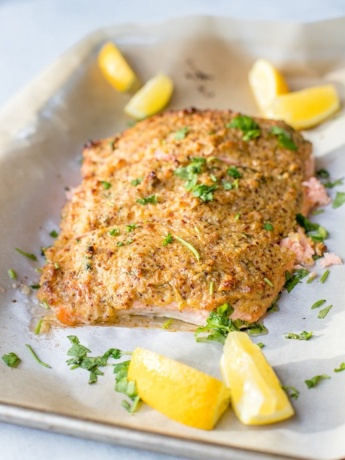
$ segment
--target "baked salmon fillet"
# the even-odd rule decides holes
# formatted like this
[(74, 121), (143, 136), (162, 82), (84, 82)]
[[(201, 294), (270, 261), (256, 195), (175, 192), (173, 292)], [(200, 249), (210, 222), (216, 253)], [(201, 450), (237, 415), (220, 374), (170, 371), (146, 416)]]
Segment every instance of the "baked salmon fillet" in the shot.
[[(61, 231), (54, 245), (46, 251), (47, 262), (42, 273), (38, 298), (48, 303), (60, 323), (68, 325), (91, 324), (116, 324), (121, 317), (135, 315), (173, 318), (197, 325), (204, 324), (210, 312), (226, 302), (234, 308), (231, 318), (253, 322), (262, 317), (284, 287), (286, 273), (293, 270), (295, 254), (279, 243), (297, 229), (296, 213), (306, 214), (310, 206), (302, 183), (313, 174), (311, 145), (297, 132), (282, 122), (248, 117), (229, 111), (187, 109), (168, 112), (142, 121), (113, 138), (88, 143), (83, 151), (82, 182), (73, 192), (62, 213)], [(281, 133), (290, 140), (287, 144), (281, 141)]]

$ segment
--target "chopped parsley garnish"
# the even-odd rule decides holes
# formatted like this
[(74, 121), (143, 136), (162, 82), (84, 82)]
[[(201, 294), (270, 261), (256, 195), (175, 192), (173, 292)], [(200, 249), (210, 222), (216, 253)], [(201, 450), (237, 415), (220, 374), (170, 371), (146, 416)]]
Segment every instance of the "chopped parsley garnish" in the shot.
[(46, 368), (51, 368), (51, 366), (44, 362), (39, 359), (37, 355), (34, 351), (30, 345), (26, 344), (25, 345), (29, 350), (31, 354), (37, 363)]
[(150, 203), (156, 205), (158, 201), (156, 200), (158, 199), (156, 194), (155, 194), (142, 198), (137, 199), (136, 202), (142, 205), (146, 205)]
[(315, 242), (321, 242), (323, 241), (329, 236), (328, 231), (317, 223), (312, 222), (305, 217), (301, 214), (297, 214), (296, 216), (296, 220), (299, 225), (303, 228), (304, 228), (308, 236)]
[(232, 166), (227, 169), (227, 174), (231, 177), (235, 179), (241, 178), (242, 176), (242, 175), (236, 166)]
[(279, 146), (285, 148), (289, 150), (296, 151), (297, 147), (295, 143), (293, 142), (291, 133), (285, 129), (279, 126), (273, 126), (270, 131), (270, 133), (276, 136), (277, 136)]
[(194, 196), (201, 199), (204, 202), (208, 202), (213, 200), (213, 192), (217, 189), (216, 185), (209, 186), (204, 184), (197, 184), (191, 189), (193, 196)]
[(268, 231), (273, 231), (274, 229), (273, 225), (269, 222), (265, 222), (263, 226), (264, 229)]
[(298, 398), (300, 394), (299, 390), (292, 386), (282, 386), (282, 389), (286, 392), (288, 396), (294, 399), (298, 399)]
[(322, 283), (323, 284), (327, 279), (330, 273), (331, 272), (327, 269), (323, 274), (320, 279), (320, 283)]
[(15, 271), (15, 270), (12, 269), (8, 269), (8, 273), (9, 277), (13, 280), (17, 279), (17, 275)]
[(227, 128), (232, 128), (239, 129), (243, 132), (242, 140), (247, 141), (259, 137), (261, 133), (259, 125), (254, 121), (251, 117), (243, 115), (239, 115), (233, 118), (231, 122), (226, 125)]
[(222, 183), (224, 190), (229, 191), (227, 190), (232, 190), (234, 188), (232, 183), (227, 181), (222, 181)]
[(200, 255), (196, 249), (189, 243), (182, 238), (178, 236), (174, 236), (173, 238), (174, 238), (182, 244), (193, 253), (198, 262), (200, 259)]
[(105, 190), (109, 190), (107, 189), (111, 188), (112, 184), (109, 182), (105, 181), (101, 181), (102, 185)]
[[(211, 340), (221, 342), (223, 345), (227, 336), (230, 331), (238, 330), (238, 329), (233, 322), (229, 317), (233, 312), (233, 308), (229, 304), (225, 303), (219, 307), (214, 311), (211, 312), (206, 321), (206, 325), (198, 327), (195, 332), (195, 337), (198, 342), (209, 341)], [(205, 333), (209, 334), (205, 337), (199, 337), (199, 335)]]
[(134, 231), (137, 227), (138, 229), (138, 225), (134, 223), (133, 224), (129, 224), (125, 226), (126, 230), (128, 233)]
[(312, 283), (315, 279), (317, 275), (315, 272), (311, 274), (307, 281), (307, 285), (308, 284)]
[(167, 245), (172, 243), (173, 241), (173, 237), (171, 233), (169, 231), (168, 233), (164, 238), (162, 245), (164, 246), (168, 246)]
[(257, 346), (262, 349), (263, 348), (265, 347), (265, 344), (261, 342), (257, 343)]
[(240, 213), (237, 213), (234, 218), (235, 222), (236, 221), (240, 219)]
[(204, 202), (208, 202), (213, 200), (213, 192), (217, 189), (217, 185), (210, 185), (202, 184), (198, 183), (198, 175), (202, 173), (203, 166), (207, 163), (205, 158), (193, 158), (191, 163), (184, 167), (177, 168), (174, 172), (175, 175), (185, 180), (186, 180), (185, 187), (188, 191), (192, 192), (193, 196), (200, 198)]
[(269, 279), (265, 277), (264, 279), (265, 283), (269, 285), (269, 286), (273, 288), (273, 284)]
[(2, 357), (2, 358), (5, 363), (8, 367), (15, 368), (20, 364), (21, 360), (14, 352), (9, 352), (11, 353), (5, 354)]
[(301, 283), (301, 280), (306, 277), (309, 273), (309, 271), (305, 269), (297, 269), (299, 270), (295, 270), (292, 274), (288, 272), (287, 271), (285, 275), (286, 279), (285, 286), (284, 286), (286, 290), (290, 293), (298, 283)]
[(113, 230), (112, 228), (109, 232), (109, 235), (112, 236), (116, 236), (120, 234), (120, 230), (118, 228), (114, 228)]
[(266, 335), (268, 332), (268, 330), (263, 324), (259, 323), (250, 323), (244, 320), (238, 319), (237, 319), (233, 321), (233, 322), (237, 330), (245, 330), (248, 334), (248, 335), (256, 337), (257, 336), (262, 335)]
[(85, 266), (85, 269), (88, 271), (92, 271), (92, 264), (91, 263), (87, 263)]
[(31, 253), (26, 252), (18, 248), (15, 248), (16, 251), (26, 257), (32, 260), (37, 261), (37, 259), (36, 255), (35, 255)]
[(50, 307), (47, 301), (46, 300), (42, 300), (44, 301), (40, 302), (40, 306), (46, 309), (50, 309)]
[(338, 208), (344, 204), (345, 202), (345, 192), (337, 192), (336, 195), (335, 199), (333, 200), (332, 207), (334, 209)]
[(328, 313), (333, 306), (334, 305), (330, 305), (326, 307), (319, 312), (318, 317), (318, 318), (322, 319), (326, 317)]
[(314, 216), (324, 213), (326, 211), (323, 209), (317, 209), (311, 212), (313, 213), (310, 213)]
[(35, 335), (39, 335), (40, 333), (43, 320), (44, 319), (40, 319), (37, 324), (35, 328), (34, 333)]
[(247, 141), (254, 139), (260, 136), (261, 134), (261, 133), (260, 129), (253, 129), (248, 131), (243, 135), (242, 140)]
[(247, 331), (248, 335), (255, 337), (256, 336), (261, 335), (269, 333), (268, 332), (267, 328), (262, 324), (258, 323), (251, 323), (253, 324), (248, 324), (248, 327)]
[(174, 134), (174, 139), (179, 140), (181, 140), (185, 138), (189, 130), (189, 128), (188, 127), (184, 127), (176, 131), (175, 136)]
[(68, 336), (69, 341), (72, 343), (72, 347), (68, 350), (67, 355), (69, 356), (73, 356), (73, 358), (68, 360), (66, 364), (73, 366), (73, 368), (78, 367), (80, 367), (82, 360), (86, 357), (89, 352), (91, 352), (88, 348), (80, 344), (80, 343), (79, 339), (75, 336)]
[(121, 241), (119, 241), (118, 243), (117, 241), (117, 246), (120, 247), (125, 245), (125, 243)]
[(306, 386), (307, 384), (308, 389), (312, 388), (318, 385), (321, 380), (326, 379), (330, 379), (331, 377), (327, 375), (323, 374), (321, 375), (317, 375), (308, 380), (305, 380)]
[(233, 183), (232, 181), (233, 188), (238, 189), (239, 183), (239, 179), (234, 179)]
[[(120, 359), (123, 355), (132, 353), (122, 351), (116, 348), (110, 348), (101, 356), (92, 357), (88, 355), (91, 351), (86, 347), (80, 343), (79, 339), (75, 336), (68, 336), (68, 338), (72, 344), (72, 347), (68, 350), (67, 355), (73, 357), (66, 361), (71, 370), (78, 368), (86, 369), (89, 373), (89, 384), (93, 384), (97, 382), (99, 376), (104, 375), (100, 368), (107, 366), (109, 358)], [(129, 382), (127, 378), (128, 370), (130, 361), (125, 361), (114, 365), (115, 383), (115, 391), (126, 394), (132, 401), (132, 406), (126, 401), (122, 401), (122, 406), (131, 413), (135, 411), (140, 400), (136, 390), (135, 382)]]
[(277, 296), (277, 297), (272, 303), (270, 307), (268, 308), (266, 313), (268, 314), (273, 313), (279, 311), (279, 307), (277, 303), (279, 296)]
[(321, 299), (317, 301), (311, 306), (311, 309), (319, 308), (322, 305), (327, 301), (325, 299)]
[(139, 177), (139, 178), (131, 180), (130, 182), (133, 186), (137, 186), (143, 181), (143, 177)]
[(315, 242), (322, 242), (326, 239), (327, 239), (329, 235), (327, 230), (324, 227), (320, 226), (319, 227), (316, 234), (314, 233), (308, 233), (308, 236)]
[(331, 176), (330, 175), (328, 171), (324, 169), (321, 169), (316, 172), (316, 176), (321, 179), (327, 179)]
[(320, 179), (324, 181), (322, 181), (324, 187), (329, 188), (333, 188), (340, 185), (343, 185), (343, 182), (344, 178), (341, 178), (334, 181), (333, 182), (329, 181), (325, 181), (325, 180), (330, 178), (330, 175), (328, 171), (324, 169), (321, 169), (316, 172), (316, 176)]
[[(196, 176), (202, 172), (202, 168), (206, 163), (206, 159), (202, 157), (197, 157), (193, 158), (190, 164), (184, 167), (177, 168), (174, 172), (176, 176), (188, 181), (188, 183), (190, 182), (194, 182), (194, 186), (195, 185), (197, 177)], [(189, 184), (186, 184), (186, 189), (188, 185)]]
[(125, 394), (131, 400), (132, 404), (125, 400), (122, 401), (121, 405), (131, 414), (135, 412), (137, 408), (140, 401), (140, 398), (137, 392), (135, 382), (131, 381), (128, 381), (128, 371), (130, 360), (114, 365), (115, 383), (115, 391)]
[[(195, 333), (196, 342), (215, 341), (224, 344), (226, 337), (232, 331), (247, 330), (248, 334), (252, 331), (251, 335), (255, 336), (256, 335), (265, 334), (268, 332), (266, 327), (258, 323), (248, 323), (242, 320), (231, 320), (230, 317), (234, 310), (229, 304), (225, 303), (210, 313), (206, 321), (206, 325), (198, 327)], [(203, 336), (199, 337), (201, 333)]]
[(40, 284), (34, 284), (29, 286), (31, 287), (29, 288), (36, 290), (40, 288)]
[(212, 280), (209, 285), (209, 294), (212, 296), (214, 292), (214, 283)]
[(58, 236), (58, 234), (56, 230), (52, 230), (49, 234), (52, 238), (57, 238)]
[(41, 256), (46, 257), (45, 254), (45, 253), (49, 248), (50, 246), (46, 247), (41, 247)]
[(169, 319), (168, 319), (163, 323), (162, 328), (164, 329), (168, 329), (173, 320), (171, 318)]
[(92, 353), (89, 349), (80, 343), (79, 339), (75, 336), (72, 335), (67, 337), (70, 341), (72, 343), (72, 347), (68, 350), (67, 355), (73, 357), (66, 361), (70, 368), (72, 370), (80, 367), (81, 368), (86, 370), (90, 372), (88, 384), (92, 384), (96, 383), (99, 375), (103, 375), (103, 372), (98, 368), (106, 366), (109, 358), (117, 359), (121, 358), (122, 354), (127, 354), (118, 349), (112, 348), (106, 351), (102, 356), (92, 357), (88, 356), (88, 353)]
[(285, 338), (288, 339), (304, 340), (308, 340), (313, 336), (313, 332), (311, 332), (303, 331), (303, 332), (299, 334), (293, 333), (289, 333), (285, 335)]
[(339, 366), (339, 367), (334, 369), (334, 372), (338, 373), (344, 371), (345, 371), (345, 362), (342, 362)]
[(315, 231), (321, 226), (317, 223), (312, 222), (305, 217), (301, 214), (300, 213), (296, 215), (296, 220), (298, 224), (299, 225), (303, 228), (304, 228), (306, 232)]
[(333, 188), (340, 185), (343, 185), (343, 182), (344, 178), (341, 178), (332, 182), (327, 182), (323, 183), (324, 187), (327, 188)]

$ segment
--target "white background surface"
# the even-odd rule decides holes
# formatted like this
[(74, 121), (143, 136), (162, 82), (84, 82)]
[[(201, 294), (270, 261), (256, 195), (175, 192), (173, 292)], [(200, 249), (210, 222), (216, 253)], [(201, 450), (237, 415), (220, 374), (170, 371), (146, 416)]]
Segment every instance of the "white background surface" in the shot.
[[(311, 0), (307, 1), (287, 0), (221, 0), (145, 0), (9, 0), (0, 0), (0, 109), (28, 82), (37, 75), (58, 56), (88, 33), (98, 28), (116, 24), (143, 21), (151, 21), (193, 14), (208, 14), (257, 20), (274, 20), (306, 22), (345, 16), (345, 0)], [(176, 458), (117, 447), (85, 440), (76, 439), (65, 436), (12, 426), (0, 423), (1, 460), (22, 459), (26, 460), (57, 459), (85, 460), (90, 459), (106, 460), (119, 458), (133, 460), (159, 460)]]

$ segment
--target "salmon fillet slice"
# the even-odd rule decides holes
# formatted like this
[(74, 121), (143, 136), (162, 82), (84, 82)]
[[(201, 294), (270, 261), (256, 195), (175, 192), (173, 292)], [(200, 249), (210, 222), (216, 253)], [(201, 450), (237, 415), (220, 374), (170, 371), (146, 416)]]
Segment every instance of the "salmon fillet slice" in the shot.
[[(87, 324), (116, 324), (120, 317), (135, 315), (175, 318), (197, 325), (204, 324), (209, 313), (226, 302), (234, 308), (231, 318), (254, 322), (263, 315), (283, 288), (286, 273), (293, 269), (295, 256), (289, 248), (279, 246), (282, 239), (297, 228), (296, 213), (307, 213), (309, 204), (302, 183), (311, 177), (313, 169), (310, 144), (299, 134), (282, 122), (254, 118), (260, 129), (259, 137), (245, 141), (241, 130), (228, 126), (239, 114), (230, 111), (200, 110), (191, 109), (164, 113), (141, 122), (114, 138), (88, 143), (84, 150), (81, 185), (77, 187), (62, 213), (61, 232), (54, 246), (46, 251), (47, 263), (42, 273), (38, 298), (48, 303), (61, 323), (70, 325)], [(271, 132), (273, 125), (287, 130), (297, 150), (286, 149)]]

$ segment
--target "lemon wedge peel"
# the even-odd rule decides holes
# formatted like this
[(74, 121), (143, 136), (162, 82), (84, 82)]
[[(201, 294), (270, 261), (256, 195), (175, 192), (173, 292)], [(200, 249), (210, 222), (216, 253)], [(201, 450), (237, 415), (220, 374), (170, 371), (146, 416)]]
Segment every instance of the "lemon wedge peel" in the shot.
[(340, 101), (335, 87), (331, 84), (317, 86), (304, 89), (299, 91), (293, 92), (276, 97), (274, 101), (265, 109), (265, 115), (274, 119), (281, 119), (296, 129), (306, 129), (314, 127), (327, 119), (337, 112), (340, 107)]
[(230, 390), (219, 380), (200, 371), (179, 362), (145, 349), (138, 348), (133, 351), (128, 372), (128, 380), (135, 382), (139, 396), (146, 403), (169, 418), (186, 425), (196, 428), (207, 430), (211, 430), (228, 406), (230, 401)]
[(225, 382), (231, 391), (231, 404), (237, 416), (241, 422), (247, 425), (258, 425), (274, 423), (287, 419), (293, 415), (294, 411), (286, 394), (282, 388), (278, 378), (272, 368), (266, 360), (260, 348), (252, 342), (246, 333), (233, 331), (229, 333), (224, 345), (223, 354), (221, 360), (221, 371)]
[(124, 112), (128, 115), (138, 120), (140, 120), (155, 114), (159, 112), (167, 105), (171, 98), (173, 91), (173, 82), (169, 77), (163, 74), (159, 74), (146, 82), (144, 86), (134, 94), (125, 107)]
[(113, 42), (107, 42), (101, 48), (98, 55), (98, 65), (103, 75), (110, 84), (116, 89), (121, 92), (125, 92), (133, 90), (139, 86), (139, 82), (137, 77), (120, 51)]
[(277, 96), (287, 93), (289, 89), (284, 77), (270, 62), (264, 59), (257, 59), (248, 74), (249, 84), (259, 109), (264, 112), (266, 108), (270, 105)]

